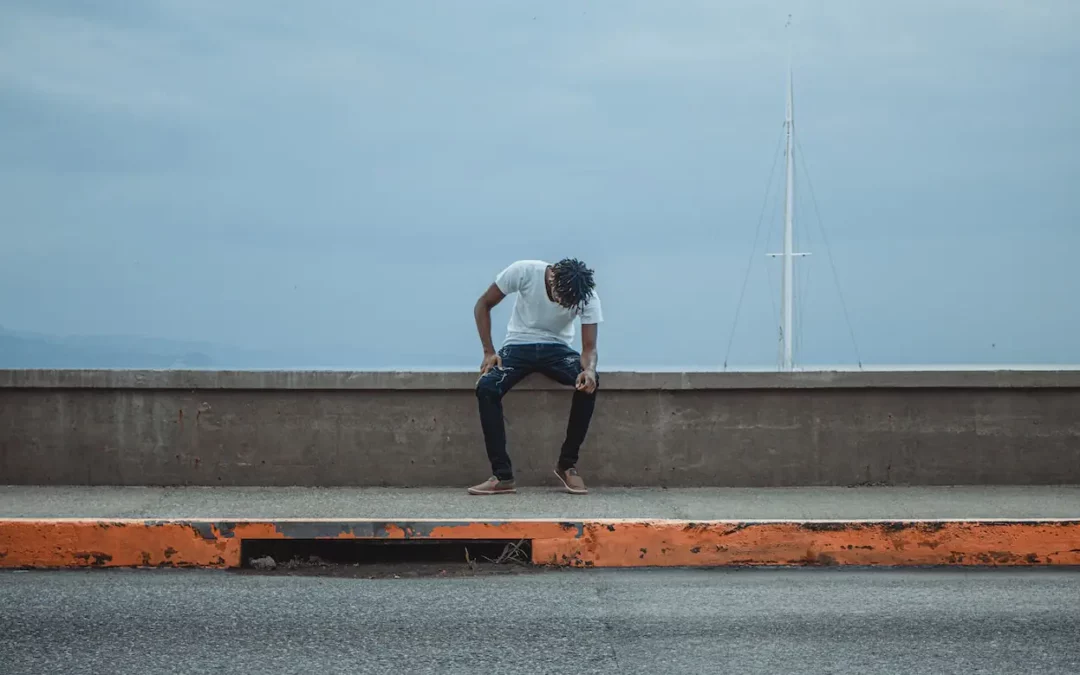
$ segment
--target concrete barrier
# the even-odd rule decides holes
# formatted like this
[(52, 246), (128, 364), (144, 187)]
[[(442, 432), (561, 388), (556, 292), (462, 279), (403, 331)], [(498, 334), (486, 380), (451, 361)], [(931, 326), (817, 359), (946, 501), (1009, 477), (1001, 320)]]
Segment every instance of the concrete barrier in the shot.
[[(926, 485), (1035, 485), (1080, 484), (1080, 371), (972, 371), (966, 372), (666, 373), (603, 373), (603, 390), (579, 467), (591, 485), (680, 486), (805, 486), (874, 483)], [(473, 390), (476, 373), (139, 371), (0, 370), (0, 484), (83, 485), (260, 485), (465, 486), (488, 475)], [(564, 431), (571, 394), (540, 378), (530, 378), (506, 399), (510, 451), (522, 484), (548, 484)]]

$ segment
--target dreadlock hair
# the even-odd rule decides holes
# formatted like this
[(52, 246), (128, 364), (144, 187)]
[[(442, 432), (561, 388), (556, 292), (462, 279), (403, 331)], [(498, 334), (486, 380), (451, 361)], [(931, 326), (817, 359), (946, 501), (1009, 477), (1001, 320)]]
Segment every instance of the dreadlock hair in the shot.
[(594, 272), (581, 261), (571, 258), (566, 258), (554, 264), (553, 269), (553, 280), (554, 290), (561, 304), (575, 313), (580, 313), (594, 293), (595, 284), (593, 276)]

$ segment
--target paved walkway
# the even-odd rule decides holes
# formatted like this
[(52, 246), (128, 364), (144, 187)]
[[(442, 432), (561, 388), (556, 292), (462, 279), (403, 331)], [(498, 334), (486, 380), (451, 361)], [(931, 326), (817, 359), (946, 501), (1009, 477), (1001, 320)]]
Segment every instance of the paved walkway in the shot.
[(986, 519), (1080, 518), (1080, 486), (1054, 487), (926, 487), (816, 488), (594, 489), (589, 496), (571, 496), (554, 489), (525, 488), (517, 495), (473, 498), (460, 489), (327, 488), (241, 488), (65, 487), (0, 486), (0, 518), (149, 518), (153, 519), (338, 518), (373, 519), (587, 519), (612, 518), (698, 520), (755, 520)]

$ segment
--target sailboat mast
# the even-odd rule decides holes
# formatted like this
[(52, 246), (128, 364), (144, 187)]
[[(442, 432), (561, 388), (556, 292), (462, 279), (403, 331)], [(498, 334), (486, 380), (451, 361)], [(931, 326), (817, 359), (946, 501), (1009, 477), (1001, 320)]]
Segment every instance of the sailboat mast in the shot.
[(794, 255), (793, 246), (794, 176), (794, 120), (792, 70), (789, 65), (786, 120), (786, 180), (784, 236), (782, 259), (782, 335), (783, 347), (782, 370), (791, 372), (794, 367), (793, 354), (794, 281), (793, 268)]

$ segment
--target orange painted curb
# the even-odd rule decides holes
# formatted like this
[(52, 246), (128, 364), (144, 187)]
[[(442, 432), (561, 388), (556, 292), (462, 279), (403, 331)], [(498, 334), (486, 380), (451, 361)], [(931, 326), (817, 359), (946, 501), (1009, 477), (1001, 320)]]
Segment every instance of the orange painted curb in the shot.
[(232, 568), (241, 566), (241, 542), (246, 539), (414, 539), (531, 541), (534, 564), (586, 567), (711, 566), (740, 565), (862, 565), (879, 566), (936, 565), (987, 566), (1080, 565), (1080, 520), (784, 521), (710, 521), (598, 520), (562, 522), (545, 520), (467, 521), (303, 520), (156, 520), (0, 519), (0, 568), (136, 567), (176, 566)]
[(968, 565), (1080, 565), (1080, 521), (905, 521), (875, 522), (853, 521), (805, 521), (797, 522), (688, 522), (586, 523), (581, 538), (533, 541), (533, 555), (536, 562), (601, 567), (766, 565), (862, 565), (877, 566)]

